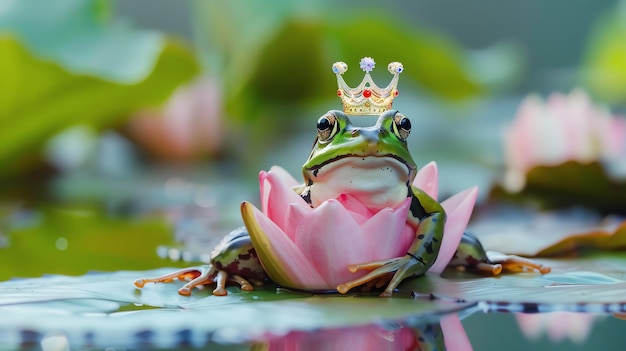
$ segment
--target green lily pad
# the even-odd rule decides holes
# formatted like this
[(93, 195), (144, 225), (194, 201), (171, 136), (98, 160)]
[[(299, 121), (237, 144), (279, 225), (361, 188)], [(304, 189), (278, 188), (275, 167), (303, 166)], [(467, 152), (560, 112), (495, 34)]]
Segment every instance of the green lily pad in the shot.
[(597, 230), (569, 236), (556, 243), (545, 248), (538, 252), (535, 256), (545, 257), (552, 256), (575, 253), (588, 249), (611, 250), (622, 250), (626, 249), (626, 222), (624, 222), (614, 231)]
[(605, 251), (614, 251), (626, 249), (626, 222), (618, 217), (603, 217), (594, 211), (578, 208), (542, 212), (518, 206), (509, 206), (498, 202), (494, 208), (488, 207), (480, 211), (468, 229), (478, 237), (485, 248), (484, 249), (529, 257), (570, 257)]
[(16, 280), (0, 283), (0, 336), (28, 330), (42, 336), (52, 332), (69, 336), (71, 345), (84, 346), (89, 332), (92, 346), (111, 347), (111, 339), (120, 345), (136, 345), (137, 341), (150, 342), (152, 346), (165, 347), (182, 332), (189, 333), (196, 344), (209, 341), (240, 342), (270, 335), (283, 335), (292, 331), (310, 331), (320, 329), (408, 321), (435, 322), (441, 315), (472, 307), (472, 303), (460, 303), (442, 300), (401, 298), (386, 299), (375, 296), (317, 296), (277, 291), (273, 285), (250, 292), (242, 292), (236, 288), (229, 288), (229, 295), (225, 297), (212, 296), (209, 290), (195, 291), (189, 298), (177, 294), (180, 283), (146, 285), (142, 290), (136, 289), (133, 284), (134, 279), (163, 274), (172, 269), (160, 269), (151, 271), (126, 271), (111, 273), (95, 273), (77, 277), (59, 276)]
[(626, 198), (626, 180), (613, 177), (608, 174), (603, 164), (597, 162), (583, 163), (575, 161), (569, 161), (556, 166), (536, 166), (529, 171), (526, 176), (526, 185), (520, 193), (508, 193), (503, 188), (495, 187), (490, 195), (494, 198), (502, 198), (524, 203), (538, 203), (547, 208), (562, 208), (576, 205), (594, 209), (603, 213), (626, 214), (626, 206), (623, 205)]

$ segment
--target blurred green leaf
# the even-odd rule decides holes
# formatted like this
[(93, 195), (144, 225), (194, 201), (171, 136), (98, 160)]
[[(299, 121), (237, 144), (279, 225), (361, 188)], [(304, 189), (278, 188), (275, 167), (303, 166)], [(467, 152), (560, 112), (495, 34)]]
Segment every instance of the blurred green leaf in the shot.
[(61, 0), (53, 2), (42, 2), (34, 0), (4, 0), (2, 11), (0, 11), (0, 31), (15, 37), (35, 56), (49, 62), (54, 62), (67, 71), (79, 75), (89, 75), (124, 84), (133, 84), (145, 79), (153, 72), (160, 54), (166, 48), (167, 39), (158, 32), (133, 29), (126, 22), (110, 20), (107, 15), (109, 2), (97, 0)]
[(0, 280), (16, 277), (36, 277), (45, 274), (82, 274), (94, 270), (109, 271), (123, 269), (147, 269), (161, 266), (165, 262), (155, 254), (158, 246), (169, 243), (173, 244), (171, 229), (163, 219), (114, 219), (103, 217), (99, 210), (82, 207), (75, 208), (67, 207), (52, 207), (43, 212), (41, 221), (35, 225), (8, 231), (9, 246), (0, 249)]
[[(378, 64), (373, 74), (391, 78), (387, 70), (387, 63), (399, 60), (404, 65), (403, 78), (411, 77), (421, 86), (433, 93), (447, 98), (458, 99), (480, 94), (483, 90), (480, 84), (472, 78), (469, 67), (465, 62), (465, 54), (461, 48), (445, 37), (432, 32), (403, 25), (400, 21), (391, 19), (379, 14), (368, 15), (364, 14), (359, 16), (353, 16), (354, 20), (346, 20), (330, 22), (328, 29), (329, 40), (337, 47), (340, 54), (337, 60), (346, 62), (351, 69), (345, 74), (347, 83), (354, 85), (363, 78), (350, 79), (350, 71), (355, 75), (362, 76), (357, 64), (363, 56), (372, 56)], [(382, 87), (384, 80), (377, 80)]]
[(626, 103), (626, 39), (626, 6), (623, 2), (617, 4), (617, 8), (599, 18), (590, 36), (587, 46), (586, 58), (583, 68), (584, 79), (591, 92), (599, 98), (611, 103)]
[(157, 32), (138, 30), (121, 21), (109, 17), (109, 2), (98, 0), (62, 0), (54, 3), (29, 0), (8, 0), (3, 2), (0, 14), (0, 74), (2, 81), (0, 92), (0, 121), (4, 126), (0, 131), (0, 165), (5, 173), (15, 172), (36, 161), (41, 144), (51, 135), (75, 124), (87, 124), (97, 128), (114, 124), (138, 108), (160, 103), (180, 84), (192, 78), (198, 71), (196, 60), (188, 49)]
[[(325, 66), (323, 26), (320, 22), (300, 20), (298, 21), (288, 21), (266, 45), (261, 49), (258, 60), (254, 62), (254, 74), (250, 77), (249, 86), (263, 102), (274, 104), (288, 104), (302, 102), (321, 95), (325, 90), (328, 96), (332, 96), (333, 88), (332, 89), (333, 75), (329, 68)], [(289, 48), (288, 53), (284, 48)]]
[(28, 156), (36, 152), (46, 138), (67, 127), (77, 124), (87, 124), (97, 127), (110, 125), (124, 118), (128, 113), (145, 105), (156, 104), (167, 97), (176, 86), (194, 76), (197, 70), (195, 62), (189, 51), (175, 43), (169, 42), (160, 54), (154, 69), (146, 79), (133, 84), (121, 84), (105, 80), (99, 77), (73, 74), (56, 64), (35, 57), (12, 37), (0, 36), (0, 74), (3, 78), (3, 88), (0, 92), (0, 121), (4, 126), (0, 131), (0, 163), (5, 173), (21, 168), (29, 161)]

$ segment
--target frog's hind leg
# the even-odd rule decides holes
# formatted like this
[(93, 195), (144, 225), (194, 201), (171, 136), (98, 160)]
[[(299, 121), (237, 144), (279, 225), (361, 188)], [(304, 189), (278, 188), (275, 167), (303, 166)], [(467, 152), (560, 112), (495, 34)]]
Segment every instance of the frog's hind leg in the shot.
[(158, 277), (137, 279), (134, 283), (136, 287), (143, 288), (146, 283), (167, 283), (177, 279), (181, 281), (190, 281), (177, 291), (180, 295), (189, 296), (193, 288), (200, 285), (213, 283), (214, 278), (216, 271), (213, 267), (209, 265), (181, 269)]

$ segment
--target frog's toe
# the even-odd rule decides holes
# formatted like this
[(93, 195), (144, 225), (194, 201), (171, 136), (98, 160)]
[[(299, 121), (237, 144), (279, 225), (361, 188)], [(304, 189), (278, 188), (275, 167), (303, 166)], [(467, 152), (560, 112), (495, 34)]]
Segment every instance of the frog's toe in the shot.
[[(503, 268), (502, 264), (497, 263), (479, 262), (474, 266), (477, 272), (487, 275), (494, 275), (492, 276), (498, 275), (502, 272)], [(466, 268), (463, 266), (458, 266), (461, 267)]]
[(245, 291), (253, 291), (254, 289), (254, 285), (249, 282), (249, 281), (238, 275), (232, 275), (229, 279), (240, 285), (241, 289)]

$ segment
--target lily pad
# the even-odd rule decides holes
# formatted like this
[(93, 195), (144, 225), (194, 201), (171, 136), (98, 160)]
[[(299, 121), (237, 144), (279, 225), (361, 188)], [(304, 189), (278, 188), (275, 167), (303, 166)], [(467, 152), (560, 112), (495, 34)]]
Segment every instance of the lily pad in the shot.
[(618, 217), (609, 217), (603, 218), (595, 212), (580, 208), (540, 212), (532, 209), (501, 204), (497, 204), (497, 208), (486, 207), (470, 225), (469, 230), (479, 238), (485, 249), (530, 257), (572, 256), (592, 252), (611, 250), (623, 250), (626, 246), (625, 236), (626, 230), (626, 223)]
[(615, 231), (597, 230), (570, 236), (550, 246), (545, 248), (535, 255), (544, 257), (560, 255), (566, 253), (578, 252), (587, 249), (614, 250), (621, 250), (626, 249), (626, 222), (623, 222)]
[(524, 203), (538, 203), (547, 208), (560, 208), (578, 205), (597, 210), (603, 213), (626, 214), (626, 206), (623, 205), (626, 198), (626, 180), (613, 177), (606, 170), (604, 165), (598, 162), (582, 163), (575, 161), (570, 161), (554, 166), (536, 166), (526, 174), (526, 185), (520, 193), (508, 193), (503, 188), (495, 187), (492, 191), (492, 197), (506, 199)]
[(229, 295), (225, 297), (212, 296), (208, 290), (196, 291), (188, 298), (177, 294), (179, 283), (148, 285), (139, 291), (132, 283), (137, 278), (163, 274), (171, 269), (135, 272), (95, 273), (77, 277), (59, 276), (16, 280), (0, 283), (0, 335), (20, 335), (27, 330), (38, 336), (54, 333), (68, 336), (71, 345), (79, 347), (90, 346), (101, 347), (112, 346), (112, 339), (117, 345), (136, 346), (141, 343), (159, 347), (174, 347), (181, 334), (186, 334), (193, 345), (202, 345), (210, 341), (229, 342), (241, 342), (271, 335), (280, 336), (293, 331), (310, 331), (320, 329), (409, 321), (434, 322), (442, 315), (471, 307), (473, 303), (460, 303), (442, 300), (399, 298), (385, 299), (374, 296), (316, 296), (279, 291), (270, 286), (251, 292), (242, 292), (236, 288), (229, 288)]

